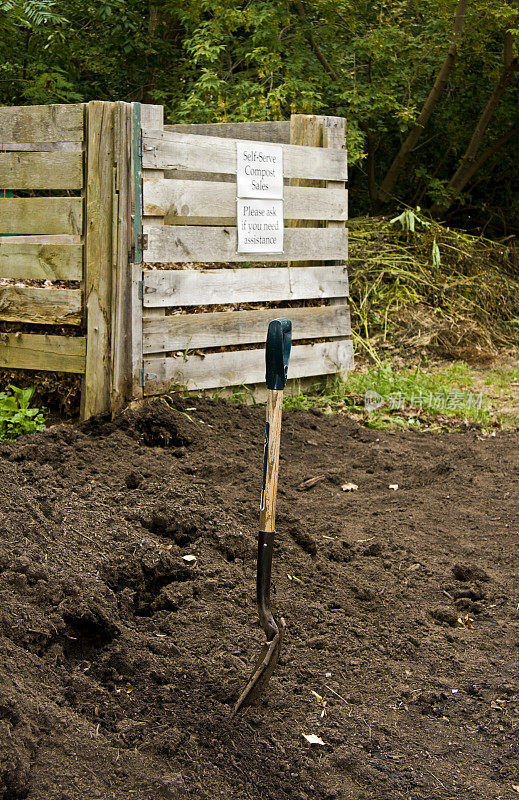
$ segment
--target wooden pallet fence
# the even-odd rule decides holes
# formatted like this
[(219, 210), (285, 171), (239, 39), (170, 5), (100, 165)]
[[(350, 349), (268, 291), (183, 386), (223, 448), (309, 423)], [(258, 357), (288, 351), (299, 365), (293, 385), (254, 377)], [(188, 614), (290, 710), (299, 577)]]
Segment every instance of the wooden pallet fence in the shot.
[[(328, 117), (343, 133), (341, 147), (323, 147), (325, 138), (321, 129), (318, 146), (290, 142), (294, 129), (290, 122), (165, 126), (151, 113), (141, 122), (142, 144), (139, 154), (139, 178), (142, 182), (142, 252), (135, 246), (143, 267), (134, 272), (134, 343), (133, 374), (144, 396), (166, 392), (173, 384), (197, 389), (257, 383), (264, 380), (264, 339), (269, 320), (282, 314), (292, 318), (294, 346), (289, 375), (294, 378), (351, 370), (353, 361), (348, 304), (347, 245), (345, 222), (347, 215), (347, 158), (344, 150), (344, 123)], [(283, 255), (238, 254), (236, 219), (236, 141), (240, 139), (280, 143), (283, 149), (285, 234)], [(242, 268), (199, 268), (204, 262), (246, 265)], [(185, 268), (169, 270), (162, 267), (171, 261)], [(288, 227), (291, 221), (304, 220), (307, 227)], [(246, 309), (232, 307), (241, 304), (253, 305)], [(273, 309), (265, 306), (271, 303), (282, 304)], [(160, 262), (161, 269), (146, 268)], [(220, 311), (221, 306), (231, 306), (231, 310)], [(253, 345), (254, 349), (235, 349)], [(263, 266), (249, 267), (255, 262)]]
[[(293, 319), (295, 343), (290, 372), (292, 377), (325, 374), (352, 367), (348, 303), (346, 208), (347, 159), (341, 141), (345, 122), (336, 118), (314, 118), (303, 121), (164, 126), (162, 106), (93, 101), (87, 104), (0, 108), (0, 210), (0, 320), (9, 324), (8, 332), (0, 332), (0, 367), (82, 373), (82, 418), (119, 409), (128, 399), (164, 391), (173, 384), (207, 388), (262, 381), (263, 343), (269, 318), (285, 314)], [(279, 143), (283, 151), (285, 236), (283, 255), (237, 254), (236, 141)], [(311, 129), (323, 125), (319, 141), (298, 140), (293, 131)], [(50, 326), (73, 326), (79, 335), (57, 335)], [(223, 265), (212, 269), (200, 268), (206, 262)], [(171, 262), (178, 268), (163, 269)]]

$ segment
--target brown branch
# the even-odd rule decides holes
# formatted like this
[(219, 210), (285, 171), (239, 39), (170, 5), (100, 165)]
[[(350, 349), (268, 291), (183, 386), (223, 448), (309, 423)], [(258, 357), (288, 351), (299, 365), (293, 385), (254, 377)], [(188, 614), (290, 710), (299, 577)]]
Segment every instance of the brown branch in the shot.
[(456, 62), (458, 53), (457, 49), (458, 41), (462, 33), (468, 0), (459, 0), (456, 12), (449, 49), (431, 90), (423, 106), (418, 119), (403, 143), (398, 153), (390, 167), (380, 187), (377, 199), (380, 208), (389, 198), (410, 154), (416, 145), (426, 126), (443, 92)]
[[(519, 134), (519, 122), (516, 122), (505, 131), (501, 136), (496, 139), (480, 154), (478, 158), (472, 160), (464, 173), (464, 179), (458, 194), (463, 190), (473, 177), (486, 162), (498, 152), (514, 137)], [(454, 199), (453, 195), (451, 202), (447, 204), (435, 204), (431, 209), (431, 214), (437, 217), (442, 216), (450, 207)]]
[(519, 57), (512, 57), (511, 44), (511, 34), (507, 31), (504, 38), (504, 65), (500, 77), (479, 118), (473, 132), (471, 139), (455, 173), (450, 180), (446, 188), (449, 193), (449, 202), (442, 204), (434, 204), (430, 214), (441, 217), (463, 190), (475, 172), (474, 166), (477, 162), (476, 155), (483, 141), (484, 136), (500, 102), (519, 65)]
[(340, 78), (338, 74), (330, 64), (322, 52), (310, 31), (306, 26), (307, 20), (306, 11), (304, 6), (302, 0), (295, 0), (297, 11), (301, 19), (305, 24), (305, 28), (304, 33), (315, 55), (325, 69), (335, 81), (340, 81)]
[(377, 192), (375, 172), (375, 154), (377, 147), (376, 139), (368, 123), (360, 120), (359, 126), (366, 136), (366, 143), (367, 153), (366, 166), (368, 191), (370, 202), (370, 212), (373, 213), (376, 206), (377, 198)]

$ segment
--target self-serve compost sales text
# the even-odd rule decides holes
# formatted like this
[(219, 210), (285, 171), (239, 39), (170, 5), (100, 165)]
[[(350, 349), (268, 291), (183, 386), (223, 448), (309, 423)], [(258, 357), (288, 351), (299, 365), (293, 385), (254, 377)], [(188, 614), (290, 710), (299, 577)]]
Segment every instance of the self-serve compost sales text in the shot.
[[(264, 190), (269, 188), (268, 183), (264, 183), (264, 179), (275, 178), (275, 169), (270, 169), (266, 166), (253, 166), (253, 163), (246, 163), (244, 170), (245, 174), (253, 178), (259, 178), (259, 180), (251, 180), (251, 185), (254, 190)], [(277, 156), (256, 150), (250, 150), (243, 153), (245, 159), (249, 162), (259, 162), (266, 165), (270, 163), (277, 164)]]

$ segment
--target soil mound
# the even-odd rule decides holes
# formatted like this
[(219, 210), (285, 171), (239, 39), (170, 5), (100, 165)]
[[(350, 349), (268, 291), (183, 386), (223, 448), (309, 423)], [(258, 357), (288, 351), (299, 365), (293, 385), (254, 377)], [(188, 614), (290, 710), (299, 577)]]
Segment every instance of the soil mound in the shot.
[[(229, 712), (247, 677), (262, 638), (254, 605), (254, 572), (264, 410), (202, 400), (164, 399), (122, 413), (115, 421), (98, 418), (79, 426), (63, 425), (0, 447), (0, 799), (5, 800), (143, 800), (172, 799), (281, 800), (383, 800), (483, 800), (508, 794), (517, 780), (517, 630), (519, 625), (516, 546), (519, 463), (517, 433), (486, 438), (473, 431), (437, 436), (427, 433), (370, 431), (343, 417), (291, 411), (284, 416), (277, 539), (274, 566), (274, 605), (287, 619), (284, 651), (266, 696), (234, 720)], [(316, 733), (324, 744), (310, 745), (303, 735)], [(301, 483), (319, 475), (319, 481), (302, 492)], [(340, 489), (349, 480), (360, 487), (353, 493)]]

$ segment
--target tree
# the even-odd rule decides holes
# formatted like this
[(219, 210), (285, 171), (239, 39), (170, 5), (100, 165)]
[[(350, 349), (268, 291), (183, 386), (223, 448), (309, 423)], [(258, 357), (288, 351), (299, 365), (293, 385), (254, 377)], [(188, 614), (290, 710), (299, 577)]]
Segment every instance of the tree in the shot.
[(475, 159), (489, 125), (519, 64), (519, 57), (513, 55), (513, 39), (510, 31), (505, 31), (503, 57), (504, 62), (502, 71), (496, 84), (475, 126), (471, 139), (456, 171), (448, 183), (446, 189), (449, 198), (447, 202), (434, 204), (431, 209), (431, 215), (436, 216), (442, 216), (448, 209), (465, 188), (479, 168), (493, 155), (511, 139), (514, 132), (517, 128), (517, 124), (515, 124), (484, 151), (480, 158)]
[(456, 11), (450, 45), (443, 63), (438, 73), (433, 86), (414, 125), (402, 144), (383, 180), (377, 195), (377, 211), (388, 201), (395, 186), (396, 182), (404, 167), (411, 153), (416, 146), (431, 116), (443, 93), (450, 75), (455, 65), (458, 55), (458, 41), (462, 33), (468, 0), (459, 0)]
[[(519, 226), (518, 188), (514, 174), (519, 151), (517, 139), (506, 134), (516, 125), (519, 90), (516, 74), (503, 78), (503, 31), (510, 31), (513, 61), (517, 54), (519, 10), (514, 0), (309, 0), (76, 0), (0, 0), (0, 103), (13, 105), (106, 99), (163, 103), (167, 121), (196, 122), (286, 119), (293, 113), (314, 113), (346, 116), (351, 182), (350, 213), (362, 214), (419, 197), (421, 206), (444, 206), (457, 193), (451, 214), (462, 214), (466, 201), (475, 206), (506, 203), (506, 215)], [(501, 159), (496, 167), (496, 145)], [(476, 148), (468, 149), (473, 135)], [(476, 184), (474, 168), (480, 165)], [(505, 215), (500, 207), (495, 216)]]

